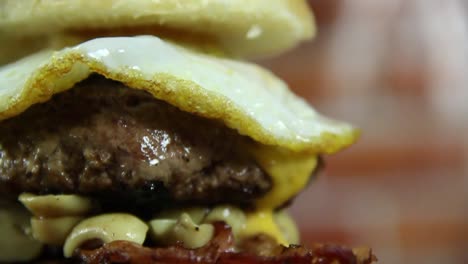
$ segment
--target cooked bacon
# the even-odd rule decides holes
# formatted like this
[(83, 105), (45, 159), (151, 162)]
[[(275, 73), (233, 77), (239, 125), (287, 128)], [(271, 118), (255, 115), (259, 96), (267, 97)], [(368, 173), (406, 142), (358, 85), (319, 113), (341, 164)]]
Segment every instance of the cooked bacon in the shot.
[(279, 264), (283, 263), (314, 264), (329, 264), (333, 263), (344, 264), (369, 264), (376, 260), (370, 249), (358, 249), (354, 251), (344, 247), (332, 245), (319, 245), (315, 246), (311, 249), (307, 249), (301, 246), (292, 246), (288, 247), (280, 246), (276, 249), (272, 251), (274, 255), (262, 256), (257, 255), (250, 252), (235, 252), (233, 235), (229, 226), (221, 222), (214, 223), (215, 229), (215, 236), (209, 243), (202, 247), (197, 249), (186, 249), (181, 245), (177, 245), (165, 248), (154, 248), (144, 247), (134, 243), (126, 241), (115, 241), (104, 245), (98, 249), (88, 250), (83, 249), (78, 251), (77, 255), (83, 263), (122, 263), (161, 264), (170, 263), (183, 264), (194, 263), (239, 264), (243, 263), (248, 264)]

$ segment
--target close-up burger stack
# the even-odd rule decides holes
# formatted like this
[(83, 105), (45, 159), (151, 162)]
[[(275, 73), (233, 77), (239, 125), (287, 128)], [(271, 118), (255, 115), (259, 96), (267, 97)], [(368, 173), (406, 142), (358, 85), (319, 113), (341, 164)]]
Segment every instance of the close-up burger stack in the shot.
[(306, 102), (291, 92), (287, 85), (267, 70), (242, 60), (277, 55), (312, 37), (315, 33), (312, 15), (305, 1), (295, 0), (157, 0), (42, 0), (0, 0), (0, 150), (0, 262), (145, 263), (371, 263), (376, 260), (370, 249), (323, 244), (300, 246), (300, 233), (285, 210), (322, 167), (323, 155), (334, 153), (352, 144), (359, 132), (350, 125), (321, 116)]

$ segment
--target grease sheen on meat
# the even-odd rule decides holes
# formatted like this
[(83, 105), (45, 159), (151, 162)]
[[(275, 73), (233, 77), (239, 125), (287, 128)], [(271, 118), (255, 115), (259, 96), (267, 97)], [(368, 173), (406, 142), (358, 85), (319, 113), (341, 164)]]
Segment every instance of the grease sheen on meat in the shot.
[(80, 193), (113, 199), (123, 195), (131, 197), (143, 196), (149, 199), (208, 204), (223, 203), (247, 204), (271, 189), (271, 180), (252, 159), (238, 147), (243, 143), (250, 140), (219, 123), (186, 113), (142, 91), (129, 89), (120, 83), (93, 76), (66, 92), (56, 95), (46, 103), (35, 105), (22, 114), (0, 123), (0, 189), (14, 194), (24, 191), (40, 193)]

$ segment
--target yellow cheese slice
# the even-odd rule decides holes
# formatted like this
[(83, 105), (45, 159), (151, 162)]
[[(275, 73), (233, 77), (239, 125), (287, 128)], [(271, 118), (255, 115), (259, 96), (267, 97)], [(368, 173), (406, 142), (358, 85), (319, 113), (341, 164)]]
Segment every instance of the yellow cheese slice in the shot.
[(289, 245), (289, 241), (287, 241), (285, 237), (282, 233), (279, 227), (275, 222), (273, 216), (273, 210), (269, 209), (264, 209), (266, 210), (261, 210), (250, 213), (247, 215), (246, 222), (243, 228), (240, 233), (240, 237), (246, 237), (256, 235), (261, 233), (266, 234), (277, 240), (278, 243), (285, 245)]
[(263, 197), (257, 201), (257, 207), (261, 209), (274, 209), (282, 205), (290, 199), (305, 187), (310, 177), (317, 165), (318, 160), (317, 156), (306, 153), (295, 152), (275, 147), (261, 146), (250, 148), (250, 152), (258, 163), (268, 174), (272, 178), (273, 186), (271, 190)]

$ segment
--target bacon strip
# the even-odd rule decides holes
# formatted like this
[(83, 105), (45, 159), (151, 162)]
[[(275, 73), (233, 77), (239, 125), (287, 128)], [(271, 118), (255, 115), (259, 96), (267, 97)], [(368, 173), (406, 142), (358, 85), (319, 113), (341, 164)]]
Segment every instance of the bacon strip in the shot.
[(358, 249), (354, 251), (344, 247), (332, 245), (319, 245), (315, 246), (311, 249), (307, 249), (301, 246), (292, 246), (288, 247), (280, 246), (275, 251), (274, 255), (268, 256), (259, 256), (251, 253), (239, 252), (234, 252), (234, 241), (231, 229), (228, 225), (221, 222), (214, 223), (215, 229), (215, 235), (211, 241), (206, 245), (197, 249), (187, 249), (179, 245), (163, 248), (154, 248), (144, 247), (134, 243), (126, 241), (116, 241), (106, 244), (99, 248), (89, 250), (83, 249), (78, 251), (77, 255), (83, 263), (98, 264), (98, 263), (161, 264), (169, 263), (184, 264), (192, 263), (215, 264), (279, 264), (283, 263), (314, 264), (329, 264), (333, 263), (344, 264), (369, 264), (377, 260), (370, 249)]

